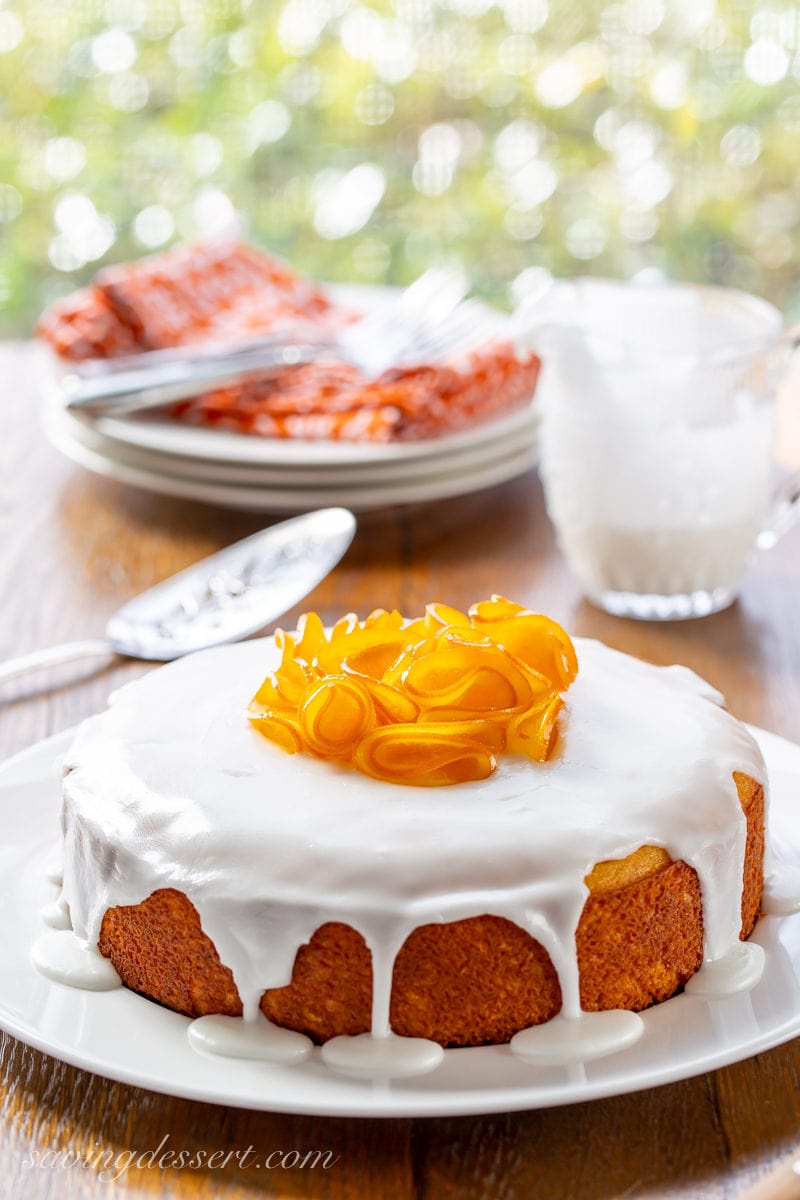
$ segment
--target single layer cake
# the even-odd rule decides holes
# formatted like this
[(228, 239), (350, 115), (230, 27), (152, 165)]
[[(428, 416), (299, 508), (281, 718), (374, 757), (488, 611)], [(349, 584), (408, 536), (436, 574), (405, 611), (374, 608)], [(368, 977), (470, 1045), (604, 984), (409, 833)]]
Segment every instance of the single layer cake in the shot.
[(248, 703), (281, 658), (272, 638), (204, 652), (161, 668), (117, 692), (106, 712), (84, 722), (66, 759), (63, 789), (64, 895), (77, 937), (109, 958), (127, 986), (183, 1014), (259, 1015), (322, 1042), (336, 1035), (393, 1032), (455, 1046), (506, 1042), (521, 1029), (585, 1010), (642, 1009), (679, 991), (705, 960), (723, 960), (751, 932), (760, 908), (764, 838), (764, 763), (753, 739), (709, 686), (685, 668), (655, 668), (590, 640), (574, 640), (580, 669), (567, 691), (553, 751), (543, 763), (520, 754), (501, 755), (489, 777), (431, 788), (377, 780), (334, 759), (287, 751), (260, 734), (247, 717)]

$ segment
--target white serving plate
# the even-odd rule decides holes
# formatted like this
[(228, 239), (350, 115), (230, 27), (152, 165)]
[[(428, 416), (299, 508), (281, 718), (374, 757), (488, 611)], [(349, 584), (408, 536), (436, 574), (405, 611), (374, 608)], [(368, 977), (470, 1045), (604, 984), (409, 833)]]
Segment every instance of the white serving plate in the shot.
[(440, 438), (386, 444), (263, 438), (231, 431), (194, 426), (175, 420), (143, 416), (126, 420), (109, 417), (97, 418), (93, 427), (106, 438), (152, 451), (222, 463), (279, 467), (287, 469), (310, 468), (319, 471), (345, 468), (356, 471), (371, 465), (385, 466), (423, 460), (441, 460), (454, 453), (481, 447), (488, 441), (508, 436), (531, 419), (527, 408)]
[(108, 436), (100, 428), (100, 422), (89, 422), (73, 415), (60, 405), (50, 404), (44, 414), (44, 427), (50, 439), (62, 449), (74, 442), (107, 459), (152, 472), (207, 482), (259, 487), (357, 487), (409, 482), (476, 469), (508, 452), (534, 446), (539, 422), (532, 409), (527, 408), (499, 421), (485, 424), (483, 439), (472, 438), (461, 447), (452, 447), (440, 456), (423, 455), (382, 461), (365, 459), (358, 464), (269, 463), (229, 462), (222, 459), (209, 459), (158, 450)]
[[(761, 918), (753, 938), (766, 949), (765, 976), (752, 992), (711, 1002), (683, 994), (645, 1012), (643, 1038), (627, 1051), (568, 1068), (541, 1068), (523, 1063), (502, 1046), (445, 1051), (442, 1064), (430, 1074), (401, 1080), (362, 1080), (334, 1074), (322, 1062), (317, 1049), (303, 1065), (288, 1067), (201, 1056), (190, 1047), (186, 1033), (190, 1021), (124, 989), (101, 993), (79, 991), (44, 980), (30, 964), (30, 946), (43, 930), (39, 908), (54, 898), (54, 888), (45, 881), (45, 870), (57, 853), (60, 758), (72, 737), (68, 732), (32, 747), (0, 767), (0, 812), (4, 833), (0, 854), (0, 1026), (30, 1045), (101, 1076), (168, 1094), (255, 1109), (330, 1116), (441, 1116), (532, 1109), (611, 1096), (679, 1080), (735, 1062), (800, 1036), (800, 915)], [(755, 728), (771, 779), (771, 838), (779, 840), (782, 859), (790, 871), (800, 871), (800, 747)]]
[(91, 431), (77, 435), (74, 428), (57, 419), (46, 421), (45, 430), (52, 443), (72, 460), (89, 470), (122, 483), (153, 492), (239, 510), (273, 513), (300, 512), (328, 506), (343, 506), (359, 512), (395, 505), (425, 502), (467, 494), (502, 483), (528, 471), (536, 462), (535, 440), (532, 436), (501, 442), (499, 449), (491, 445), (477, 462), (474, 457), (452, 470), (447, 469), (447, 461), (440, 463), (430, 460), (428, 469), (407, 479), (404, 472), (385, 480), (362, 484), (357, 476), (347, 481), (326, 483), (324, 475), (318, 484), (297, 485), (266, 479), (264, 483), (239, 483), (234, 473), (232, 482), (218, 482), (207, 476), (202, 464), (195, 473), (181, 469), (179, 473), (141, 461), (130, 449), (92, 440)]

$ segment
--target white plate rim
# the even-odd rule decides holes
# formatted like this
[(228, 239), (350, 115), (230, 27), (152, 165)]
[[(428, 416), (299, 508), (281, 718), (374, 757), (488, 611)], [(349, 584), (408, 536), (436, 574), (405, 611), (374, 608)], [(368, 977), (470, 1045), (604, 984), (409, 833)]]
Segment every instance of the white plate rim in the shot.
[(529, 412), (526, 419), (509, 427), (503, 434), (453, 450), (441, 459), (421, 458), (381, 462), (367, 461), (355, 468), (351, 466), (327, 466), (232, 463), (183, 456), (144, 448), (129, 442), (120, 442), (105, 436), (95, 426), (77, 418), (59, 406), (49, 408), (44, 415), (44, 430), (60, 445), (62, 441), (76, 443), (108, 460), (157, 474), (223, 485), (274, 488), (382, 487), (389, 484), (409, 483), (439, 475), (477, 469), (489, 461), (496, 461), (503, 453), (535, 445), (538, 435), (538, 420)]
[(383, 485), (332, 484), (318, 487), (241, 485), (229, 483), (207, 483), (201, 479), (186, 478), (131, 465), (83, 444), (66, 429), (46, 424), (45, 431), (52, 444), (79, 465), (101, 476), (148, 491), (233, 509), (260, 512), (299, 512), (332, 505), (344, 506), (359, 512), (385, 507), (435, 501), (473, 493), (505, 482), (527, 472), (537, 463), (534, 443), (526, 440), (521, 446), (505, 447), (497, 458), (484, 461), (478, 469), (473, 462), (453, 472), (439, 471), (417, 480), (394, 479)]
[(211, 429), (178, 422), (154, 421), (124, 422), (118, 418), (98, 418), (93, 427), (106, 438), (155, 452), (168, 453), (186, 458), (256, 465), (295, 467), (350, 467), (356, 470), (363, 465), (447, 458), (449, 454), (510, 435), (531, 420), (531, 407), (528, 403), (508, 414), (440, 438), (390, 443), (372, 443), (317, 441), (265, 438), (222, 429)]
[[(621, 1054), (586, 1065), (592, 1078), (561, 1072), (557, 1086), (483, 1089), (463, 1093), (451, 1090), (439, 1095), (426, 1086), (436, 1075), (403, 1081), (402, 1087), (335, 1077), (314, 1058), (299, 1068), (269, 1069), (257, 1074), (258, 1087), (238, 1088), (230, 1083), (231, 1076), (252, 1066), (216, 1059), (208, 1066), (206, 1083), (200, 1086), (175, 1077), (176, 1063), (201, 1061), (184, 1038), (170, 1047), (174, 1056), (158, 1076), (121, 1059), (105, 1061), (75, 1045), (55, 1038), (9, 1009), (8, 991), (15, 972), (46, 993), (49, 1018), (55, 1004), (80, 1003), (91, 1016), (90, 1033), (115, 1006), (114, 1029), (128, 1027), (118, 1054), (165, 1028), (170, 1039), (189, 1021), (124, 990), (107, 993), (78, 993), (38, 978), (23, 950), (36, 930), (36, 914), (25, 913), (27, 928), (17, 930), (17, 943), (6, 932), (11, 961), (0, 961), (0, 1028), (38, 1049), (75, 1066), (124, 1083), (175, 1096), (260, 1110), (323, 1116), (419, 1117), (468, 1115), (549, 1107), (627, 1093), (680, 1080), (742, 1060), (800, 1035), (800, 959), (791, 961), (793, 997), (786, 1014), (753, 1037), (730, 1041), (689, 1061), (682, 1060), (669, 1036), (652, 1070), (615, 1079), (608, 1071)], [(37, 792), (39, 809), (50, 809), (54, 823), (58, 797), (54, 765), (73, 733), (68, 730), (22, 752), (0, 767), (0, 793), (27, 785)], [(705, 1005), (701, 1000), (682, 995), (644, 1012), (645, 1032), (656, 1030), (655, 1047), (662, 1046), (665, 1024), (671, 1036), (687, 1036)], [(752, 726), (772, 769), (776, 763), (790, 776), (792, 790), (800, 778), (800, 746)], [(503, 1061), (504, 1047), (445, 1051), (445, 1064), (469, 1066), (469, 1078)], [(30, 878), (34, 862), (32, 841), (20, 849), (18, 859), (3, 876), (5, 887), (15, 885), (25, 897), (42, 881)], [(800, 944), (800, 916), (761, 919), (761, 942), (791, 925), (794, 946)], [(303, 1076), (305, 1087), (292, 1093), (292, 1072), (310, 1071), (310, 1080)], [(6, 903), (0, 906), (0, 924), (19, 918)], [(42, 837), (42, 823), (34, 821), (31, 837)], [(218, 1082), (229, 1068), (229, 1086)], [(767, 977), (753, 995), (769, 985)], [(26, 811), (35, 816), (35, 804)], [(45, 788), (54, 794), (47, 800)]]

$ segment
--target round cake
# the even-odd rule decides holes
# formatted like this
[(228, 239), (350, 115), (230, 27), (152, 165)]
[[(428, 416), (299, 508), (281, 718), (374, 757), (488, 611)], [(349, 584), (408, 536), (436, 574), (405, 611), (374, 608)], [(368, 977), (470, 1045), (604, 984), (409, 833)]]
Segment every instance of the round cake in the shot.
[(752, 930), (760, 905), (764, 840), (764, 763), (750, 732), (722, 707), (722, 698), (686, 668), (655, 668), (590, 640), (575, 639), (579, 671), (566, 692), (555, 745), (546, 762), (515, 754), (500, 756), (490, 776), (433, 788), (378, 780), (329, 756), (292, 753), (262, 736), (247, 717), (248, 703), (282, 657), (272, 638), (201, 652), (159, 669), (114, 694), (107, 711), (84, 722), (66, 758), (63, 787), (63, 895), (76, 936), (110, 960), (125, 985), (183, 1014), (259, 1017), (322, 1042), (341, 1034), (427, 1038), (446, 1047), (508, 1042), (518, 1031), (564, 1016), (613, 1009), (639, 1010), (674, 995), (703, 965), (725, 960)]

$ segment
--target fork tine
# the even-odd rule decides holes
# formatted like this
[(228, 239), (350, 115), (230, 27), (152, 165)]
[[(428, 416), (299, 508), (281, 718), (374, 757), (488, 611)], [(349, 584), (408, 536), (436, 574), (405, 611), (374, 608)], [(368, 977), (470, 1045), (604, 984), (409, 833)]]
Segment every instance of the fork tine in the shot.
[(416, 340), (408, 353), (417, 361), (428, 359), (434, 361), (453, 356), (460, 351), (476, 348), (496, 336), (499, 332), (497, 322), (481, 302), (476, 300), (467, 300), (458, 305), (444, 321), (427, 329), (424, 335)]
[(421, 334), (445, 320), (459, 304), (469, 285), (463, 272), (453, 268), (430, 268), (394, 300), (375, 310), (366, 317), (343, 330), (339, 340), (344, 352), (369, 373), (378, 374), (405, 356)]
[(464, 298), (469, 290), (469, 280), (461, 267), (455, 266), (430, 268), (405, 290), (400, 298), (399, 305), (402, 311), (408, 314), (415, 323), (429, 318), (433, 320), (441, 319), (454, 309)]
[(462, 270), (448, 267), (435, 267), (427, 270), (396, 297), (391, 298), (350, 327), (349, 332), (371, 337), (388, 330), (391, 334), (410, 332), (421, 326), (428, 318), (447, 314), (462, 300), (468, 289), (468, 282)]

